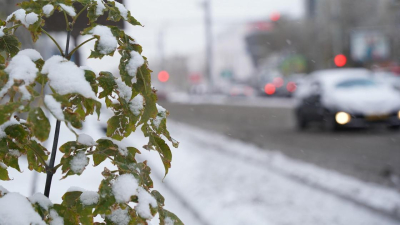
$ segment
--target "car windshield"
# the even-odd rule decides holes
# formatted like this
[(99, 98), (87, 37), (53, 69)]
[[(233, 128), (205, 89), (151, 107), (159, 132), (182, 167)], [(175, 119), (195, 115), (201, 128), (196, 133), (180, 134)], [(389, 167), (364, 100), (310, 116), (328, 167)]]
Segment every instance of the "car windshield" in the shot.
[(350, 80), (342, 81), (335, 86), (338, 88), (346, 88), (363, 87), (372, 87), (377, 86), (377, 83), (374, 81), (370, 79), (352, 79)]

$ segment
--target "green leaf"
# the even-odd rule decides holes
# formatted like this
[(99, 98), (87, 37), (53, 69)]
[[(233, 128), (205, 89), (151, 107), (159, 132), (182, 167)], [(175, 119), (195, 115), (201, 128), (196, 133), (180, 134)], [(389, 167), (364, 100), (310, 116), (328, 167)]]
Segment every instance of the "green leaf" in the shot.
[(13, 112), (20, 106), (20, 102), (8, 102), (8, 103), (0, 105), (0, 124), (2, 124), (9, 120)]
[(68, 192), (64, 194), (62, 198), (63, 200), (62, 205), (66, 206), (67, 207), (74, 207), (79, 201), (79, 197), (81, 196), (82, 192), (80, 191), (75, 191), (71, 192)]
[(6, 35), (0, 38), (0, 52), (3, 51), (5, 51), (8, 55), (12, 57), (16, 55), (19, 51), (21, 44), (18, 40), (16, 36), (12, 35)]
[(90, 84), (92, 88), (93, 92), (97, 93), (96, 94), (97, 96), (98, 90), (98, 85), (96, 80), (96, 76), (94, 72), (89, 70), (85, 70), (85, 78)]
[(27, 150), (28, 168), (31, 170), (35, 170), (38, 172), (45, 172), (46, 170), (44, 162), (41, 160), (46, 160), (48, 159), (47, 150), (41, 145), (35, 141), (31, 141), (27, 146), (28, 152)]
[(100, 93), (99, 98), (103, 98), (111, 95), (113, 91), (115, 86), (117, 85), (115, 81), (114, 76), (109, 72), (101, 71), (103, 72), (100, 72), (98, 80), (99, 82), (99, 86), (104, 90)]
[(4, 169), (0, 164), (0, 180), (10, 180), (10, 178), (9, 178), (7, 169)]
[(172, 155), (171, 151), (169, 147), (162, 138), (161, 138), (157, 136), (153, 135), (151, 136), (150, 137), (150, 141), (155, 147), (156, 145), (156, 149), (159, 153), (161, 157), (162, 161), (164, 165), (165, 171), (165, 176), (168, 172), (168, 170), (171, 166)]
[(13, 139), (17, 140), (19, 143), (23, 143), (22, 144), (27, 142), (28, 133), (25, 129), (21, 124), (17, 124), (9, 126), (5, 129), (5, 133), (12, 139)]
[(167, 217), (168, 218), (172, 220), (174, 225), (184, 225), (184, 224), (176, 215), (169, 211), (164, 209), (160, 209), (162, 210), (159, 210), (160, 218), (160, 225), (166, 225), (165, 221)]
[(50, 123), (48, 119), (41, 108), (39, 106), (38, 108), (34, 108), (29, 112), (27, 121), (31, 124), (33, 134), (38, 140), (43, 141), (47, 140), (50, 132)]

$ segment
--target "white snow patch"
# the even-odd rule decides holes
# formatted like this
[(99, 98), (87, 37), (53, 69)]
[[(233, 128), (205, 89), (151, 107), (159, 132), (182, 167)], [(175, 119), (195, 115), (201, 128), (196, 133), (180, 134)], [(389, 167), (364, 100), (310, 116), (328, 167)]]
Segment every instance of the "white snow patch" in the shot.
[(174, 225), (174, 221), (169, 217), (166, 217), (164, 221), (165, 223), (165, 225)]
[(128, 19), (128, 11), (123, 4), (122, 4), (118, 2), (112, 1), (114, 2), (116, 7), (117, 7), (119, 11), (121, 16), (126, 20)]
[(83, 188), (75, 186), (72, 186), (68, 188), (67, 192), (84, 192), (87, 191)]
[(127, 73), (132, 77), (136, 77), (137, 69), (143, 65), (145, 61), (144, 60), (144, 59), (139, 53), (135, 51), (132, 51), (130, 52), (131, 58), (126, 66)]
[(98, 36), (99, 36), (98, 49), (101, 54), (109, 54), (115, 51), (118, 46), (118, 44), (117, 40), (113, 35), (110, 28), (106, 26), (100, 25), (98, 25), (88, 32), (90, 34)]
[(81, 174), (85, 168), (88, 164), (89, 163), (89, 159), (86, 157), (85, 152), (81, 151), (80, 152), (76, 154), (70, 162), (71, 168), (72, 171), (77, 174)]
[(51, 211), (50, 209), (50, 217), (52, 218), (52, 222), (51, 220), (50, 225), (64, 225), (64, 221), (62, 217), (60, 217), (56, 211), (52, 209)]
[(69, 16), (74, 17), (76, 16), (76, 13), (74, 7), (65, 5), (65, 4), (60, 3), (59, 5), (61, 6), (61, 7)]
[(23, 9), (18, 9), (7, 17), (6, 21), (9, 22), (15, 15), (15, 19), (21, 22), (25, 27), (30, 27), (28, 26), (38, 21), (38, 17), (39, 18), (37, 14), (32, 12), (28, 14), (25, 13), (27, 12)]
[(43, 7), (42, 9), (44, 14), (48, 17), (50, 16), (54, 9), (54, 6), (50, 4), (48, 4), (44, 6)]
[(158, 112), (157, 116), (153, 121), (153, 123), (156, 127), (158, 129), (160, 124), (162, 121), (162, 120), (166, 118), (167, 114), (167, 113), (166, 109), (161, 106), (158, 104), (156, 104), (156, 105)]
[(83, 205), (90, 205), (97, 204), (99, 200), (99, 196), (97, 192), (89, 191), (83, 191), (80, 197), (80, 201), (81, 201)]
[(0, 184), (0, 196), (6, 194), (10, 192), (2, 186)]
[(29, 196), (29, 201), (30, 199), (31, 203), (38, 203), (43, 209), (48, 210), (49, 208), (49, 207), (53, 206), (53, 203), (44, 195), (40, 193), (36, 193), (30, 197)]
[(145, 219), (150, 219), (154, 216), (151, 215), (150, 206), (153, 208), (156, 208), (157, 206), (157, 202), (155, 198), (149, 193), (144, 189), (141, 187), (139, 187), (138, 190), (138, 203), (136, 207), (135, 208), (139, 215), (141, 217)]
[(43, 67), (41, 72), (44, 74), (48, 74), (49, 81), (49, 85), (56, 90), (59, 94), (63, 95), (71, 93), (76, 93), (80, 94), (86, 98), (97, 99), (90, 85), (86, 80), (84, 74), (85, 74), (84, 70), (79, 68), (76, 64), (66, 59), (61, 56), (55, 55), (48, 59), (45, 63)]
[(102, 1), (103, 0), (95, 0), (96, 4), (97, 2), (96, 9), (96, 15), (98, 16), (103, 15), (105, 8), (106, 8)]
[(132, 88), (128, 86), (123, 82), (121, 78), (116, 78), (115, 81), (117, 85), (117, 89), (121, 98), (125, 99), (126, 102), (129, 102), (131, 98), (132, 94)]
[(119, 176), (112, 185), (112, 190), (116, 200), (119, 203), (125, 203), (130, 201), (131, 197), (132, 196), (137, 195), (138, 182), (135, 177), (131, 174), (124, 174), (120, 176)]
[(41, 55), (37, 50), (33, 49), (25, 49), (20, 51), (19, 50), (18, 55), (23, 55), (27, 56), (34, 62), (40, 59), (42, 59), (42, 56)]
[(130, 144), (124, 141), (120, 141), (116, 140), (106, 137), (102, 138), (105, 139), (112, 141), (115, 145), (119, 146), (118, 147), (119, 153), (124, 156), (127, 156), (128, 154), (128, 150), (127, 148), (131, 146)]
[(113, 210), (111, 214), (107, 216), (111, 221), (118, 225), (126, 225), (130, 222), (130, 218), (128, 214), (128, 210), (127, 209), (123, 210), (119, 208), (120, 209)]
[(0, 27), (0, 37), (3, 37), (5, 35), (3, 30), (7, 27), (1, 26)]
[(77, 142), (80, 143), (84, 145), (91, 146), (97, 145), (97, 144), (92, 137), (86, 134), (79, 134)]
[(144, 101), (144, 97), (140, 94), (139, 94), (133, 98), (129, 103), (129, 105), (130, 109), (135, 116), (139, 116), (141, 112), (143, 109)]
[(17, 193), (8, 193), (0, 199), (0, 225), (26, 225), (30, 224), (41, 225), (45, 225), (45, 223), (37, 212), (33, 208), (31, 203), (27, 199), (27, 198)]
[(45, 95), (44, 100), (46, 106), (49, 110), (54, 116), (56, 118), (61, 121), (64, 121), (65, 119), (63, 112), (61, 103), (57, 102), (52, 95)]
[(2, 162), (0, 162), (0, 167), (4, 169), (7, 169), (7, 165), (6, 165)]
[(19, 150), (14, 149), (10, 149), (8, 153), (13, 156), (19, 157), (20, 155), (21, 157), (21, 152), (20, 154)]
[(7, 82), (0, 91), (0, 97), (4, 96), (8, 91), (14, 84), (14, 80), (21, 80), (25, 82), (18, 88), (22, 94), (22, 99), (27, 100), (31, 98), (30, 93), (25, 89), (24, 91), (24, 86), (30, 85), (35, 81), (38, 71), (35, 64), (31, 58), (35, 59), (39, 56), (41, 58), (40, 54), (36, 51), (31, 49), (27, 49), (22, 51), (12, 58), (8, 66), (4, 71), (10, 76)]

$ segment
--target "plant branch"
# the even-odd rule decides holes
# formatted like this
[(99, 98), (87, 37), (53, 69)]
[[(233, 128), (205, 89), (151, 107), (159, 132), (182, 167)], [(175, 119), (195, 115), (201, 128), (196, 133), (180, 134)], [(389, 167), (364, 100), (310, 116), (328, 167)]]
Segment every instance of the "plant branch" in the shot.
[(65, 11), (63, 10), (65, 20), (66, 24), (66, 29), (67, 31), (71, 31), (71, 29), (67, 15)]
[(71, 24), (72, 24), (73, 27), (75, 23), (80, 15), (89, 7), (91, 7), (89, 6), (93, 3), (88, 3), (90, 4), (85, 5), (82, 9), (74, 18)]
[(73, 49), (68, 55), (68, 56), (65, 57), (68, 59), (70, 59), (75, 52), (81, 47), (85, 44), (88, 43), (88, 42), (93, 40), (97, 38), (94, 37), (92, 38), (91, 38), (85, 41)]
[(54, 42), (60, 52), (61, 55), (64, 56), (64, 54), (60, 46), (54, 38), (46, 31), (42, 28), (41, 29), (43, 32), (44, 33)]

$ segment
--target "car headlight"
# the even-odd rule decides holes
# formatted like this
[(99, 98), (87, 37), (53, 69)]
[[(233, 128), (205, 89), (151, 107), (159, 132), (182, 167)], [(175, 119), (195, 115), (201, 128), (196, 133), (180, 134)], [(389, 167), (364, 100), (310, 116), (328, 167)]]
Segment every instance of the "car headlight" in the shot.
[[(337, 114), (336, 112), (335, 118), (336, 122), (341, 125), (344, 125), (350, 122), (351, 120), (351, 115), (345, 112), (338, 112)], [(399, 111), (399, 115), (400, 117), (400, 113)]]
[(397, 115), (400, 120), (400, 112), (399, 110)]

